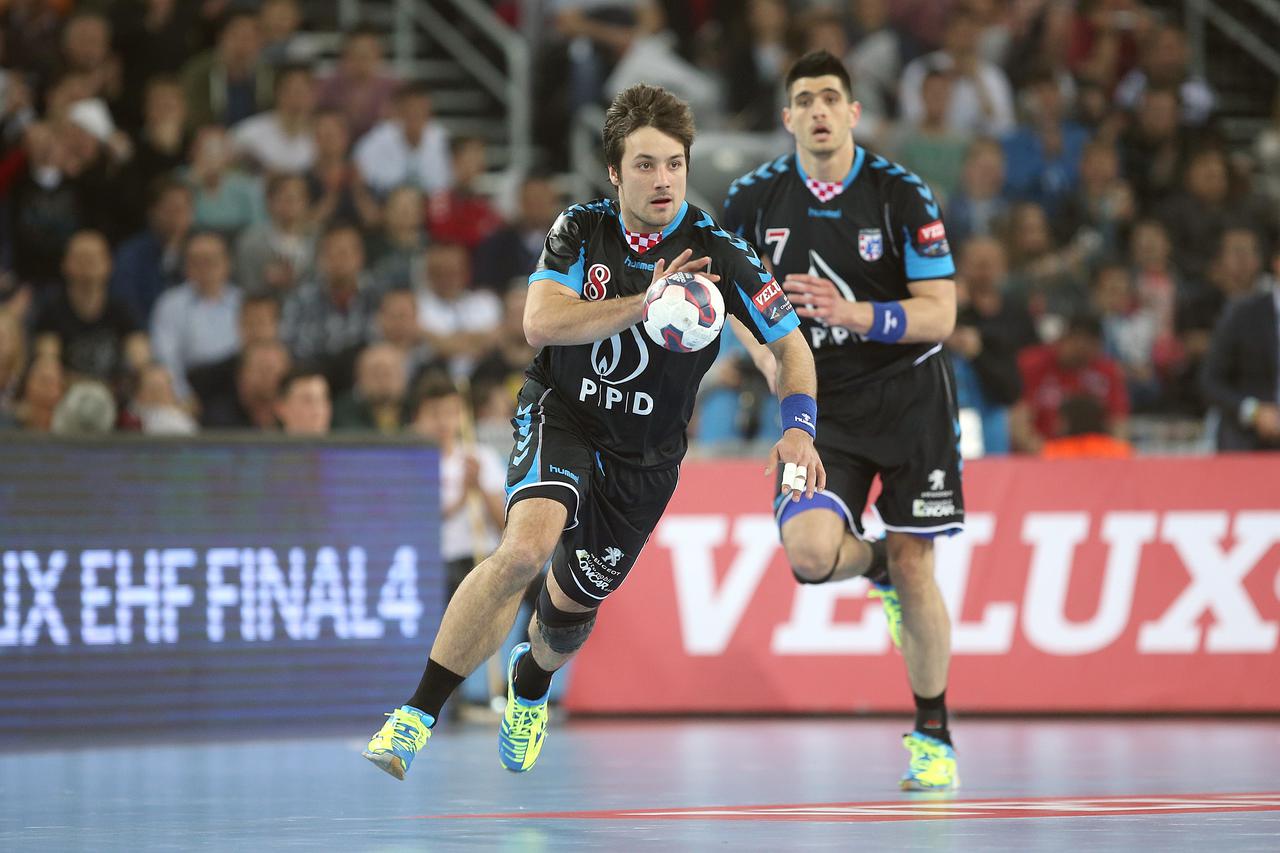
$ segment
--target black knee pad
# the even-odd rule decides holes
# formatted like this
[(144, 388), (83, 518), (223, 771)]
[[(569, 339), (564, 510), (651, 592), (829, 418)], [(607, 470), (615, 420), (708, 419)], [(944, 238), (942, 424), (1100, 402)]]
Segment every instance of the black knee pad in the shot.
[(575, 653), (584, 644), (592, 629), (597, 616), (597, 609), (581, 612), (568, 612), (558, 609), (552, 602), (548, 588), (545, 583), (538, 598), (536, 610), (541, 637), (552, 651), (564, 655)]

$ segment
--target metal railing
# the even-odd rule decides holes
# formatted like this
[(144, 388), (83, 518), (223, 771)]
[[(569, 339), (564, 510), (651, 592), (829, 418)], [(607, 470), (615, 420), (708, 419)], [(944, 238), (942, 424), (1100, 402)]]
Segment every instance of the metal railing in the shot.
[[(418, 35), (424, 32), (473, 81), (501, 105), (507, 127), (507, 172), (523, 175), (532, 163), (531, 102), (532, 63), (531, 52), (526, 40), (478, 0), (337, 0), (337, 20), (345, 30), (361, 23), (391, 23), (391, 58), (399, 73), (406, 77), (413, 77), (422, 68)], [(453, 21), (462, 20), (484, 36), (485, 44), (495, 46), (501, 56), (501, 65), (497, 64), (476, 44), (473, 36), (463, 33)], [(444, 14), (447, 6), (453, 15)]]
[[(1255, 60), (1280, 78), (1280, 51), (1263, 39), (1215, 0), (1184, 0), (1185, 25), (1191, 47), (1193, 71), (1203, 76), (1206, 68), (1206, 28), (1211, 25), (1231, 39)], [(1243, 0), (1250, 5), (1280, 26), (1280, 4), (1273, 0)]]

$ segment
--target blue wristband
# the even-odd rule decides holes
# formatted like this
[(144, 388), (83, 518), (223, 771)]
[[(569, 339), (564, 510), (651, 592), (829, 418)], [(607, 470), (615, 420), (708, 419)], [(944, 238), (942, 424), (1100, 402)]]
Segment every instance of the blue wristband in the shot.
[(872, 302), (873, 321), (866, 335), (869, 340), (885, 343), (896, 343), (905, 335), (907, 324), (906, 313), (900, 302)]
[(797, 428), (805, 431), (812, 437), (816, 438), (817, 403), (813, 397), (805, 394), (792, 394), (783, 399), (780, 404), (782, 425), (784, 431), (791, 428)]

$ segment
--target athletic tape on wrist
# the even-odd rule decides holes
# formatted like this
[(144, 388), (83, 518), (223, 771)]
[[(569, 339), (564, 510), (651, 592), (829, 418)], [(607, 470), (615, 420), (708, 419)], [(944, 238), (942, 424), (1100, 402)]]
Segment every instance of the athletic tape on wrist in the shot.
[(907, 328), (907, 320), (905, 311), (900, 302), (872, 302), (873, 321), (867, 333), (867, 338), (873, 341), (885, 343), (896, 343), (905, 335)]
[(798, 428), (804, 430), (812, 437), (816, 438), (817, 403), (813, 397), (805, 394), (792, 394), (783, 399), (780, 404), (782, 427), (784, 431), (791, 428)]

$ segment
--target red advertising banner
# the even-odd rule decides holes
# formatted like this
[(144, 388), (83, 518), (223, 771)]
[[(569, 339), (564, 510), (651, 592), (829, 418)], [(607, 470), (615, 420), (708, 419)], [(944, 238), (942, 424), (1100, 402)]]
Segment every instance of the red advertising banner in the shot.
[[(951, 616), (953, 655), (947, 701), (957, 710), (1034, 712), (1254, 712), (1280, 709), (1280, 455), (1081, 461), (979, 460), (965, 467), (966, 531), (937, 541), (937, 577)], [(811, 587), (795, 584), (779, 544), (762, 464), (752, 461), (688, 463), (671, 505), (625, 584), (604, 604), (595, 630), (575, 665), (565, 702), (571, 710), (590, 712), (797, 712), (902, 711), (912, 707), (902, 659), (889, 640), (880, 604), (866, 599), (864, 579)]]

